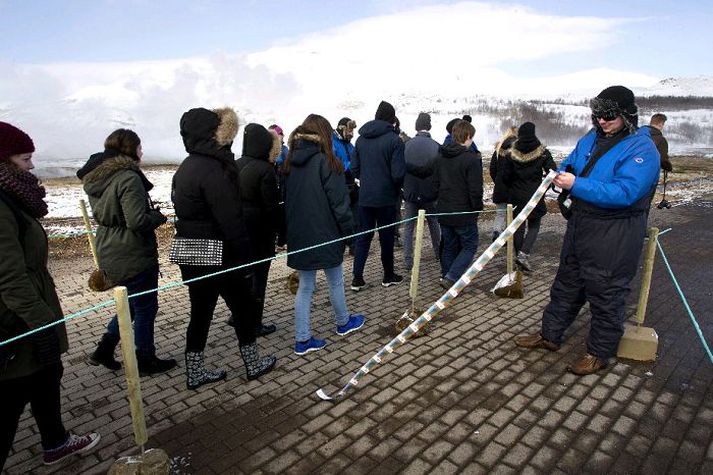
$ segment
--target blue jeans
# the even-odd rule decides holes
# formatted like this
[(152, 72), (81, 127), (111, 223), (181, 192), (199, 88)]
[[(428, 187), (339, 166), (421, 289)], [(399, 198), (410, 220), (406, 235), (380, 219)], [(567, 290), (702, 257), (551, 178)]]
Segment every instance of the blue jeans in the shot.
[[(295, 331), (296, 341), (301, 342), (307, 341), (311, 338), (310, 311), (312, 297), (315, 287), (317, 270), (306, 271), (299, 270), (299, 287), (296, 295), (295, 304)], [(347, 324), (350, 315), (347, 309), (344, 288), (344, 281), (342, 263), (338, 266), (324, 270), (329, 287), (329, 294), (337, 325), (340, 326)]]
[(446, 278), (453, 281), (458, 280), (461, 276), (470, 266), (478, 246), (478, 231), (477, 224), (462, 226), (450, 226), (441, 224), (441, 233), (443, 240), (443, 249), (441, 259), (441, 263), (442, 275)]
[[(133, 322), (135, 343), (137, 354), (141, 357), (149, 358), (155, 355), (154, 336), (154, 324), (158, 309), (158, 297), (157, 292), (153, 292), (129, 299), (129, 304), (131, 316)], [(159, 267), (156, 265), (125, 281), (117, 284), (126, 287), (129, 295), (157, 288), (158, 284)], [(120, 337), (117, 315), (115, 315), (108, 324), (106, 334), (111, 341), (118, 342)]]
[[(417, 220), (411, 220), (404, 223), (403, 246), (404, 261), (406, 269), (411, 269), (413, 264), (413, 235)], [(426, 221), (428, 225), (434, 255), (439, 259), (439, 253), (441, 234), (437, 216), (427, 216)], [(436, 213), (435, 202), (420, 203), (405, 201), (405, 219), (416, 217), (420, 209), (424, 209), (428, 215)]]
[[(395, 223), (397, 220), (397, 212), (396, 205), (391, 206), (377, 207), (369, 207), (359, 206), (359, 216), (360, 232)], [(381, 259), (384, 272), (384, 276), (389, 277), (394, 274), (394, 256), (395, 226), (390, 226), (378, 231), (381, 250)], [(353, 267), (353, 276), (363, 278), (363, 274), (374, 232), (361, 234), (355, 238), (355, 253)]]

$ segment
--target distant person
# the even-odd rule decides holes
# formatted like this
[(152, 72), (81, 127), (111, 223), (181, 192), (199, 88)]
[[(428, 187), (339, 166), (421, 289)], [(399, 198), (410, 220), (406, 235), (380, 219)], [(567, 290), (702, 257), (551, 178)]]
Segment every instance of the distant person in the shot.
[[(31, 138), (23, 131), (8, 123), (0, 122), (0, 342), (62, 319), (63, 314), (53, 280), (47, 268), (48, 245), (46, 233), (38, 220), (48, 214), (45, 189), (31, 172), (34, 167), (31, 156), (36, 149)], [(0, 472), (4, 467), (13, 444), (20, 419), (27, 404), (31, 406), (31, 414), (37, 425), (43, 450), (43, 464), (53, 465), (72, 455), (87, 452), (97, 445), (101, 436), (94, 432), (81, 436), (67, 432), (62, 421), (60, 386), (63, 370), (61, 355), (69, 349), (65, 324), (60, 323), (0, 347), (0, 392), (3, 401), (0, 413)]]
[(281, 149), (279, 154), (274, 163), (274, 167), (277, 179), (279, 200), (278, 211), (277, 237), (276, 240), (276, 250), (281, 252), (286, 250), (286, 237), (285, 198), (285, 180), (282, 171), (282, 167), (288, 153), (288, 148), (284, 143), (284, 131), (278, 124), (272, 124), (267, 128), (276, 133), (280, 139), (281, 143)]
[[(416, 135), (406, 143), (404, 153), (406, 168), (403, 190), (405, 205), (405, 219), (416, 217), (421, 209), (425, 210), (428, 215), (436, 213), (435, 203), (437, 196), (433, 174), (435, 161), (438, 156), (439, 144), (431, 138), (431, 118), (429, 114), (421, 112), (418, 116), (415, 123)], [(412, 219), (404, 224), (404, 263), (406, 268), (410, 270), (413, 265), (413, 233), (416, 221)], [(439, 258), (439, 249), (441, 236), (440, 227), (437, 216), (426, 216), (434, 257)]]
[[(344, 175), (349, 195), (350, 207), (354, 223), (354, 230), (358, 229), (358, 205), (359, 189), (351, 169), (351, 163), (354, 152), (354, 146), (351, 142), (357, 125), (356, 122), (348, 117), (343, 117), (338, 122), (337, 128), (332, 132), (332, 145), (335, 156), (342, 161), (344, 168)], [(350, 255), (354, 255), (353, 239), (348, 242), (348, 246)]]
[(327, 342), (312, 335), (310, 321), (312, 298), (315, 288), (317, 270), (323, 270), (326, 276), (338, 335), (346, 335), (362, 327), (365, 320), (363, 315), (349, 313), (345, 298), (343, 268), (344, 240), (338, 240), (353, 233), (353, 223), (344, 175), (344, 164), (333, 154), (331, 125), (324, 117), (311, 113), (290, 135), (288, 156), (284, 167), (287, 183), (287, 214), (288, 246), (290, 250), (299, 250), (330, 241), (338, 241), (306, 251), (288, 255), (287, 265), (299, 272), (299, 284), (295, 301), (295, 354), (301, 355), (324, 348)]
[[(172, 180), (172, 198), (176, 215), (176, 238), (183, 239), (195, 249), (201, 250), (200, 256), (190, 255), (179, 265), (183, 280), (199, 279), (187, 283), (190, 303), (190, 319), (187, 329), (185, 354), (187, 387), (193, 389), (225, 379), (227, 375), (224, 369), (208, 370), (204, 364), (204, 352), (218, 297), (222, 297), (234, 318), (240, 353), (246, 368), (247, 380), (253, 380), (271, 371), (276, 364), (276, 356), (260, 357), (255, 331), (259, 321), (259, 311), (252, 289), (252, 268), (243, 268), (225, 272), (229, 269), (249, 263), (252, 256), (250, 242), (241, 200), (240, 173), (230, 149), (239, 127), (237, 114), (230, 107), (214, 110), (195, 108), (184, 113), (180, 121), (180, 129), (187, 156), (180, 165)], [(222, 252), (213, 251), (212, 241), (221, 241)]]
[[(509, 201), (514, 207), (514, 214), (519, 213), (527, 203), (540, 185), (544, 176), (551, 170), (555, 170), (556, 166), (551, 154), (536, 136), (534, 122), (525, 122), (518, 129), (516, 141), (513, 143), (503, 171), (503, 181), (508, 188), (509, 196)], [(514, 234), (514, 244), (516, 255), (516, 263), (524, 272), (532, 272), (532, 267), (529, 258), (538, 235), (542, 217), (546, 215), (547, 210), (543, 196), (528, 217), (526, 223), (522, 224)]]
[[(127, 129), (117, 129), (106, 138), (103, 152), (93, 154), (77, 174), (89, 199), (94, 219), (98, 225), (96, 236), (96, 250), (99, 267), (113, 284), (127, 287), (129, 296), (158, 288), (159, 267), (156, 235), (155, 230), (168, 220), (152, 203), (148, 192), (154, 188), (139, 167), (143, 154), (141, 140), (134, 131)], [(149, 375), (165, 372), (177, 366), (175, 358), (161, 359), (157, 357), (154, 341), (154, 328), (159, 306), (158, 293), (154, 291), (128, 299), (133, 324), (138, 368), (141, 375)], [(88, 361), (93, 365), (101, 365), (112, 370), (120, 370), (121, 364), (113, 358), (115, 349), (120, 340), (118, 319), (116, 315), (109, 321), (105, 332)]]
[(566, 332), (585, 303), (589, 303), (591, 318), (586, 354), (567, 368), (576, 375), (592, 374), (607, 366), (609, 359), (615, 355), (624, 330), (626, 303), (631, 281), (636, 273), (645, 235), (650, 198), (658, 180), (660, 164), (658, 153), (648, 134), (637, 129), (638, 111), (633, 92), (622, 86), (612, 86), (603, 90), (590, 103), (594, 128), (579, 140), (574, 150), (562, 163), (554, 184), (564, 190), (569, 190), (573, 201), (561, 252), (559, 268), (550, 292), (550, 301), (544, 311), (541, 330), (537, 333), (515, 337), (516, 346), (531, 349), (542, 348), (551, 351), (558, 351)]
[(506, 161), (509, 157), (512, 145), (517, 138), (517, 127), (509, 127), (497, 143), (489, 164), (489, 172), (494, 185), (493, 187), (492, 200), (496, 207), (493, 230), (493, 241), (503, 232), (506, 227), (506, 217), (507, 205), (510, 201), (509, 187), (503, 182)]
[(439, 155), (435, 162), (434, 182), (437, 193), (437, 212), (447, 214), (439, 217), (443, 246), (441, 257), (441, 274), (440, 285), (446, 289), (450, 288), (470, 266), (478, 246), (478, 213), (472, 213), (483, 209), (483, 171), (481, 154), (469, 151), (475, 131), (474, 127), (466, 121), (460, 120), (453, 126), (453, 140), (450, 144), (440, 147)]
[[(274, 163), (281, 150), (281, 139), (275, 131), (269, 131), (259, 124), (251, 123), (244, 128), (242, 157), (236, 163), (240, 173), (240, 191), (244, 217), (250, 243), (253, 261), (262, 261), (275, 256), (275, 239), (280, 217), (278, 184), (274, 171)], [(252, 288), (258, 307), (258, 316), (254, 333), (259, 337), (268, 335), (276, 331), (276, 325), (263, 322), (265, 296), (271, 260), (257, 264), (253, 267)], [(235, 325), (232, 315), (229, 323)]]
[(669, 157), (669, 148), (668, 143), (662, 132), (668, 117), (661, 113), (654, 113), (651, 118), (649, 125), (643, 127), (647, 128), (654, 143), (655, 144), (660, 156), (660, 167), (666, 172), (671, 172), (673, 169)]
[[(354, 176), (360, 180), (359, 209), (359, 230), (363, 232), (379, 227), (387, 226), (378, 230), (383, 270), (382, 286), (387, 287), (401, 283), (404, 277), (394, 272), (394, 248), (395, 230), (393, 224), (397, 222), (397, 205), (405, 173), (404, 146), (396, 128), (397, 121), (394, 106), (382, 100), (377, 109), (374, 120), (368, 122), (359, 129), (360, 136), (356, 141), (355, 152), (351, 166)], [(351, 290), (358, 291), (367, 287), (363, 274), (374, 232), (358, 235), (355, 244), (355, 254)]]

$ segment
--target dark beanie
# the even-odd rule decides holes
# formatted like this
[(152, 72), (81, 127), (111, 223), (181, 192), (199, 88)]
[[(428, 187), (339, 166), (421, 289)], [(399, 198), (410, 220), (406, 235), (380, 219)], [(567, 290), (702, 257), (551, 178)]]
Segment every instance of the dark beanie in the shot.
[(515, 143), (515, 147), (519, 152), (527, 153), (534, 150), (541, 145), (541, 143), (535, 133), (536, 128), (534, 123), (530, 122), (525, 122), (518, 129), (517, 141)]
[(268, 159), (273, 143), (273, 135), (266, 129), (261, 124), (251, 123), (244, 128), (243, 143), (243, 155), (261, 159)]
[(375, 116), (375, 120), (382, 120), (387, 122), (390, 124), (394, 124), (396, 121), (396, 116), (394, 107), (389, 103), (385, 101), (381, 101), (377, 109)]
[(590, 100), (590, 107), (592, 111), (593, 118), (593, 122), (598, 129), (599, 127), (596, 117), (611, 116), (609, 115), (621, 116), (625, 122), (627, 127), (633, 133), (638, 125), (638, 111), (633, 91), (623, 86), (618, 85), (608, 87), (599, 93), (596, 98)]
[(6, 122), (0, 122), (0, 160), (6, 160), (10, 157), (15, 155), (34, 152), (35, 150), (34, 144), (30, 136), (18, 128)]
[(446, 129), (449, 135), (450, 134), (452, 133), (453, 126), (459, 121), (463, 119), (458, 118), (454, 118), (447, 123), (446, 128)]
[(421, 112), (418, 116), (415, 123), (415, 127), (416, 131), (424, 130), (429, 131), (431, 128), (431, 116), (427, 113)]
[(472, 123), (472, 116), (467, 114), (465, 114), (464, 116), (463, 114), (462, 120), (464, 120), (469, 123)]

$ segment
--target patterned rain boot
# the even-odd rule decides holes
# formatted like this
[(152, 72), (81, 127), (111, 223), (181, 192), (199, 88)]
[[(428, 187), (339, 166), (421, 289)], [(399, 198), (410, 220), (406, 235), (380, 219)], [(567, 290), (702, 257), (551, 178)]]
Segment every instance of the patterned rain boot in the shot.
[(246, 367), (248, 380), (252, 380), (256, 379), (272, 370), (276, 364), (277, 358), (273, 355), (260, 358), (258, 350), (257, 343), (253, 343), (246, 345), (240, 345), (240, 352)]
[(203, 385), (227, 379), (227, 371), (221, 369), (210, 371), (204, 368), (203, 352), (186, 352), (185, 356), (186, 364), (187, 388), (190, 389), (196, 389)]

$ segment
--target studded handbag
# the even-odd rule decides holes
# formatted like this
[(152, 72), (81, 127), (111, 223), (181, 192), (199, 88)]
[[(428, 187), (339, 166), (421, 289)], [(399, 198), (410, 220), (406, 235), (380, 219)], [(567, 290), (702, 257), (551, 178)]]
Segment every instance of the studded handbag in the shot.
[(200, 238), (189, 238), (174, 236), (169, 253), (169, 261), (175, 264), (181, 265), (204, 266), (220, 266), (223, 262), (223, 242), (220, 240)]

